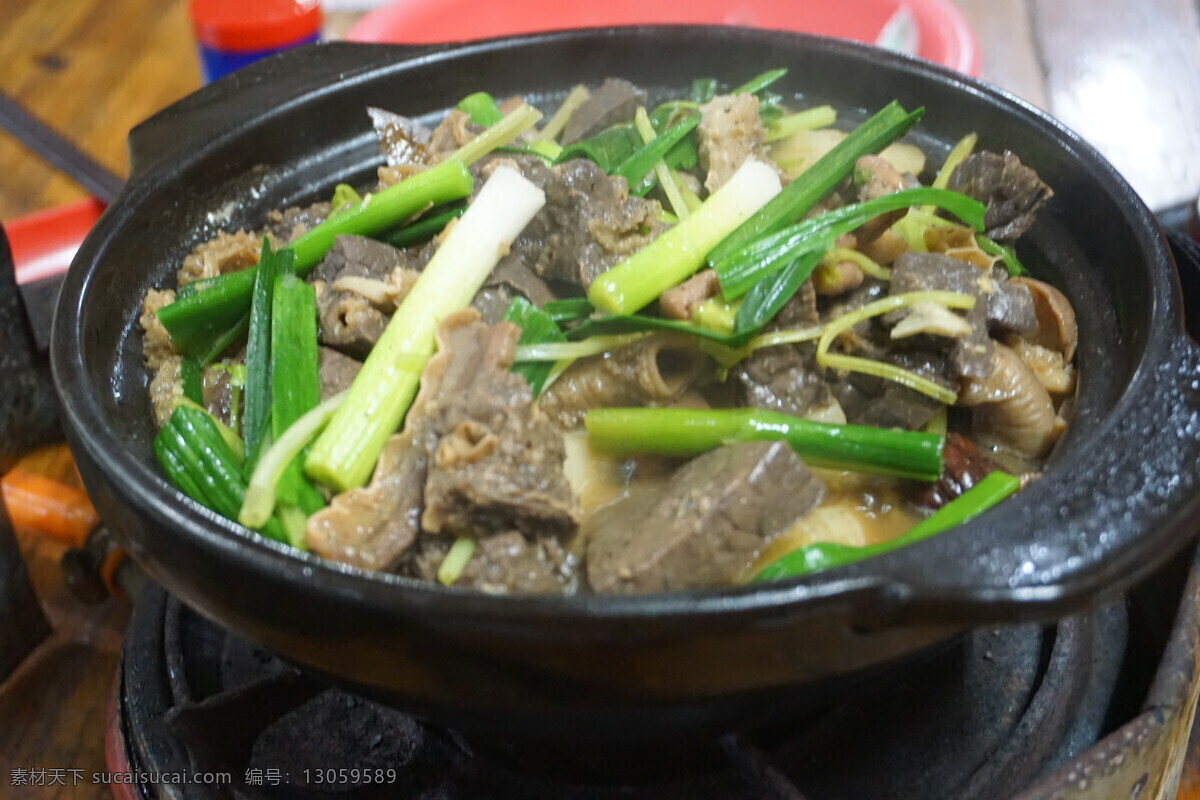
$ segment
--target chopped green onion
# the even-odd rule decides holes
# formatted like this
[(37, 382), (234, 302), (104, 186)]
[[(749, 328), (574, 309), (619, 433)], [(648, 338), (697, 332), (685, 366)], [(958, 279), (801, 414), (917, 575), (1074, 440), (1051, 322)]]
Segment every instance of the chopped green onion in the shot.
[(243, 463), (245, 454), (243, 442), (236, 432), (214, 416), (203, 406), (186, 397), (180, 397), (176, 403), (176, 407), (183, 405), (208, 415), (212, 422), (239, 464)]
[(709, 251), (731, 231), (780, 192), (780, 183), (774, 169), (751, 158), (745, 162), (726, 183), (712, 195), (687, 219), (668, 230), (642, 249), (596, 278), (588, 289), (588, 299), (595, 307), (617, 314), (629, 314), (649, 304), (665, 290), (686, 279), (700, 267)]
[(784, 440), (810, 465), (933, 481), (941, 474), (943, 438), (930, 434), (853, 425), (838, 425), (816, 422), (780, 413), (757, 409), (608, 408), (588, 410), (585, 421), (591, 447), (598, 452), (618, 454), (652, 453), (671, 456), (691, 456), (729, 443), (760, 440)]
[(594, 307), (584, 298), (568, 298), (557, 300), (549, 301), (544, 304), (543, 309), (555, 322), (560, 324), (587, 317), (595, 311)]
[(457, 108), (470, 116), (471, 123), (483, 127), (489, 127), (500, 121), (503, 117), (493, 97), (488, 92), (476, 92), (465, 97), (458, 103)]
[(673, 126), (659, 136), (650, 140), (629, 156), (613, 170), (612, 175), (626, 178), (631, 195), (645, 195), (654, 184), (654, 176), (650, 174), (655, 164), (661, 161), (676, 144), (695, 129), (699, 122), (699, 115), (693, 115)]
[(823, 256), (819, 249), (799, 256), (784, 268), (766, 277), (753, 286), (743, 297), (735, 322), (735, 332), (741, 333), (757, 331), (775, 316), (808, 278)]
[(767, 566), (753, 578), (755, 582), (790, 578), (851, 563), (898, 549), (933, 536), (976, 517), (1016, 492), (1020, 487), (1020, 480), (1002, 471), (994, 471), (983, 478), (966, 492), (895, 539), (862, 547), (826, 542), (820, 542), (794, 550)]
[(348, 184), (344, 183), (340, 183), (335, 186), (331, 201), (330, 213), (335, 214), (348, 207), (362, 202), (362, 198), (356, 190)]
[(466, 210), (467, 203), (461, 202), (448, 206), (442, 211), (422, 218), (393, 232), (382, 237), (384, 241), (396, 247), (406, 247), (424, 242), (441, 232), (451, 220), (461, 217)]
[(699, 104), (709, 103), (716, 96), (718, 89), (718, 81), (714, 78), (709, 77), (707, 78), (699, 78), (692, 81), (690, 93), (690, 101)]
[[(277, 276), (273, 299), (271, 349), (271, 435), (277, 442), (290, 426), (320, 402), (319, 364), (315, 293), (314, 288), (293, 274), (286, 273)], [(281, 499), (310, 515), (325, 506), (324, 498), (307, 482), (302, 472), (302, 459), (296, 458), (288, 466), (278, 488)]]
[(263, 440), (269, 433), (268, 425), (271, 407), (271, 334), (272, 300), (276, 275), (290, 270), (292, 252), (273, 253), (268, 240), (264, 237), (252, 298), (251, 316), (246, 356), (247, 380), (242, 436), (246, 447), (246, 469), (253, 467)]
[(977, 244), (982, 251), (993, 256), (999, 256), (1010, 277), (1016, 277), (1028, 274), (1028, 270), (1022, 263), (1017, 256), (1014, 249), (1001, 244), (978, 232), (975, 237)]
[(570, 118), (582, 103), (586, 101), (590, 94), (587, 88), (581, 83), (572, 88), (562, 103), (546, 124), (536, 136), (535, 141), (552, 142), (556, 139), (568, 122)]
[(187, 399), (200, 406), (204, 405), (203, 390), (203, 378), (199, 361), (185, 355), (181, 361), (180, 369), (182, 394)]
[(341, 491), (365, 484), (388, 437), (397, 429), (417, 391), (421, 373), (435, 348), (435, 333), (440, 322), (448, 314), (467, 307), (508, 247), (545, 203), (544, 193), (514, 170), (503, 166), (497, 168), (433, 257), (399, 307), (351, 385), (347, 399), (309, 453), (305, 466), (308, 475)]
[(908, 114), (897, 102), (892, 102), (862, 124), (780, 192), (776, 197), (722, 241), (709, 256), (710, 263), (715, 263), (731, 256), (762, 237), (772, 233), (801, 218), (842, 179), (851, 172), (855, 162), (860, 156), (880, 150), (911, 128), (922, 116), (923, 108)]
[(460, 537), (453, 543), (442, 562), (437, 571), (437, 580), (445, 586), (451, 586), (457, 581), (468, 564), (474, 552), (476, 545), (475, 539), (468, 537)]
[(766, 142), (771, 142), (786, 138), (800, 130), (812, 130), (831, 126), (836, 122), (837, 116), (835, 109), (828, 105), (822, 105), (784, 116), (774, 120), (767, 126)]
[(971, 198), (948, 190), (921, 187), (899, 191), (862, 203), (847, 205), (789, 226), (762, 238), (714, 263), (723, 293), (729, 299), (739, 298), (765, 277), (780, 270), (801, 256), (813, 252), (823, 253), (840, 237), (879, 215), (923, 203), (932, 203), (954, 214), (979, 231), (983, 226), (984, 206)]
[[(459, 149), (452, 158), (468, 166), (498, 148), (509, 144), (526, 131), (533, 127), (542, 117), (542, 113), (525, 102)], [(413, 178), (409, 178), (397, 185), (402, 185)]]
[(730, 91), (729, 94), (737, 94), (741, 93), (752, 94), (757, 94), (786, 75), (788, 71), (787, 69), (774, 69), (765, 72), (753, 78)]
[[(239, 461), (220, 433), (211, 416), (201, 409), (182, 404), (175, 408), (170, 419), (154, 440), (153, 449), (169, 480), (191, 498), (229, 519), (236, 519), (246, 491)], [(268, 514), (255, 527), (271, 538), (284, 541), (285, 537), (279, 522)]]
[(544, 359), (530, 358), (522, 353), (522, 348), (545, 346), (545, 343), (565, 343), (566, 337), (552, 317), (523, 297), (516, 297), (509, 305), (501, 319), (517, 325), (523, 330), (518, 342), (517, 352), (511, 370), (525, 378), (535, 398), (539, 395), (553, 366), (549, 363), (537, 363)]
[[(660, 159), (654, 163), (654, 171), (671, 207), (675, 211), (676, 220), (685, 219), (690, 215), (690, 210), (684, 200), (672, 171), (664, 160)], [(656, 134), (643, 107), (639, 106), (635, 114), (635, 125), (644, 142), (648, 144), (655, 140)]]
[(637, 150), (642, 146), (641, 137), (630, 122), (613, 126), (590, 138), (573, 143), (565, 147), (556, 159), (555, 163), (563, 163), (575, 158), (587, 158), (596, 163), (604, 172), (611, 174)]

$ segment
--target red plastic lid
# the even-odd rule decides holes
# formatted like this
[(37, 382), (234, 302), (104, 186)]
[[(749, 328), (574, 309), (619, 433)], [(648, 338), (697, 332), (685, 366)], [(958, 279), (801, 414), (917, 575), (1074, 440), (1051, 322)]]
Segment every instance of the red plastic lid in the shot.
[(280, 48), (311, 37), (319, 32), (322, 22), (322, 13), (318, 0), (191, 0), (189, 9), (197, 41), (207, 47), (224, 51), (247, 52)]
[(21, 285), (53, 276), (66, 271), (82, 241), (105, 208), (104, 204), (95, 198), (90, 197), (76, 202), (44, 209), (5, 221), (3, 225), (13, 259), (16, 282)]
[(809, 32), (891, 47), (974, 76), (980, 65), (976, 38), (960, 10), (949, 0), (841, 0), (837, 2), (781, 2), (777, 0), (616, 0), (526, 0), (516, 3), (481, 2), (477, 0), (398, 0), (368, 13), (348, 32), (347, 39), (364, 42), (439, 43), (517, 34), (586, 27), (643, 24), (718, 24)]

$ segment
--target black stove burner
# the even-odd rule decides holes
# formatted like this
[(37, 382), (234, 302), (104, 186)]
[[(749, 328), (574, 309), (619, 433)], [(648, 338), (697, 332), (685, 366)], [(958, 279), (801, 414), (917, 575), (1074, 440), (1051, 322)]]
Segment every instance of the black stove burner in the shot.
[[(514, 769), (501, 742), (468, 741), (384, 706), (323, 685), (237, 637), (210, 624), (153, 586), (140, 595), (125, 646), (120, 691), (121, 727), (131, 768), (151, 772), (229, 772), (233, 786), (162, 786), (145, 797), (323, 800), (405, 797), (415, 800), (487, 799), (621, 800), (748, 800), (762, 798), (1002, 798), (1090, 746), (1107, 730), (1127, 642), (1127, 617), (1123, 602), (1045, 629), (1032, 626), (977, 630), (927, 658), (831, 698), (827, 708), (788, 729), (733, 735), (693, 752), (711, 754), (685, 772), (687, 779), (611, 785), (560, 780), (552, 763), (539, 776), (539, 765), (526, 758)], [(596, 754), (596, 758), (620, 758), (620, 754)]]

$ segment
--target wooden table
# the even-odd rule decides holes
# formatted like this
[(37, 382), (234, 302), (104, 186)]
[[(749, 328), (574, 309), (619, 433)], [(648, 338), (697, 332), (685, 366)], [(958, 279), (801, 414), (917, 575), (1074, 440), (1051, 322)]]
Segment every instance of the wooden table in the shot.
[[(1195, 0), (957, 0), (981, 38), (983, 77), (1054, 113), (1108, 155), (1154, 208), (1180, 202), (1200, 193), (1200, 28)], [(126, 173), (125, 135), (131, 126), (199, 86), (199, 75), (184, 0), (0, 0), (0, 88), (119, 176)], [(37, 587), (58, 632), (21, 674), (0, 688), (0, 768), (35, 766), (103, 769), (102, 734), (103, 713), (127, 610), (118, 600), (93, 609), (78, 604), (63, 590), (56, 566), (61, 547), (25, 536), (22, 541)], [(0, 220), (83, 197), (83, 191), (0, 133)], [(37, 799), (107, 797), (105, 790), (9, 789), (6, 774), (0, 774), (0, 796)], [(1183, 796), (1200, 799), (1196, 770), (1191, 770)], [(353, 17), (342, 14), (330, 20), (331, 29), (346, 31)], [(50, 457), (47, 469), (70, 475), (60, 457)]]

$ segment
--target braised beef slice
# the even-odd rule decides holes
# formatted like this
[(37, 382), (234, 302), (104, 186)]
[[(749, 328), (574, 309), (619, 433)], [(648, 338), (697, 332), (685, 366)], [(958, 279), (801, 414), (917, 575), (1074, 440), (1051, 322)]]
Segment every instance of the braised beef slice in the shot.
[[(994, 345), (988, 334), (989, 328), (1002, 328), (1019, 332), (1033, 330), (1037, 325), (1031, 296), (1025, 287), (1009, 282), (995, 273), (987, 273), (974, 266), (942, 254), (905, 252), (893, 264), (890, 293), (894, 295), (914, 291), (941, 290), (973, 295), (977, 301), (975, 306), (966, 312), (965, 318), (973, 330), (968, 336), (954, 339), (951, 347), (954, 363), (960, 377), (984, 378), (991, 372)], [(908, 312), (900, 311), (887, 315), (886, 320), (896, 321)], [(924, 342), (937, 337), (921, 337)]]
[(510, 165), (545, 192), (546, 204), (521, 233), (497, 268), (501, 271), (510, 260), (520, 263), (542, 278), (586, 287), (600, 274), (653, 239), (664, 226), (659, 218), (661, 207), (658, 202), (629, 195), (625, 179), (608, 177), (592, 160), (576, 159), (549, 168), (539, 157), (516, 154), (503, 154), (481, 163), (476, 171), (482, 180), (499, 164)]
[(479, 541), (472, 556), (455, 585), (490, 593), (561, 594), (570, 585), (574, 570), (574, 561), (556, 538), (544, 537), (531, 541), (518, 531), (509, 531), (485, 538)]
[[(831, 395), (822, 374), (815, 361), (815, 343), (798, 343), (758, 349), (736, 365), (730, 373), (739, 386), (744, 405), (796, 415), (804, 415), (812, 409), (828, 405)], [(806, 281), (765, 329), (769, 331), (809, 327), (820, 324), (815, 292), (811, 281)]]
[(431, 464), (426, 486), (422, 526), (426, 531), (470, 534), (478, 536), (517, 529), (532, 537), (543, 535), (568, 536), (579, 522), (576, 502), (563, 473), (564, 447), (562, 436), (535, 404), (526, 380), (509, 371), (520, 329), (507, 323), (487, 327), (477, 321), (477, 313), (466, 311), (449, 316), (440, 328), (438, 353), (424, 372), (418, 413), (434, 439)]
[(499, 262), (490, 275), (485, 284), (472, 300), (471, 307), (479, 311), (482, 321), (486, 324), (494, 324), (500, 322), (506, 309), (515, 298), (523, 297), (539, 307), (556, 297), (547, 284), (518, 259), (507, 257)]
[(646, 104), (646, 93), (628, 81), (620, 78), (608, 78), (599, 87), (592, 91), (587, 100), (582, 103), (571, 116), (563, 130), (561, 142), (564, 146), (597, 134), (609, 127), (632, 119), (638, 107)]
[(759, 552), (775, 537), (822, 502), (825, 489), (785, 442), (749, 442), (723, 447), (697, 457), (676, 471), (660, 491), (639, 493), (604, 507), (585, 522), (587, 580), (596, 592), (628, 594), (679, 590), (727, 585), (749, 567)]
[(335, 237), (327, 256), (308, 274), (309, 280), (320, 280), (331, 283), (342, 277), (361, 277), (384, 281), (397, 268), (421, 269), (424, 265), (418, 256), (369, 237), (345, 234)]
[(320, 397), (322, 402), (337, 394), (348, 389), (362, 366), (362, 362), (327, 347), (320, 347), (318, 353)]
[(326, 558), (373, 570), (390, 570), (399, 563), (419, 532), (423, 488), (428, 467), (428, 450), (418, 433), (407, 430), (388, 439), (377, 463), (371, 482), (367, 487), (346, 491), (334, 497), (330, 506), (310, 516), (307, 527), (307, 542), (313, 551)]
[(305, 207), (290, 207), (281, 211), (277, 210), (270, 211), (267, 216), (268, 224), (268, 232), (279, 242), (284, 243), (289, 242), (327, 219), (329, 215), (331, 206), (329, 202), (319, 202)]
[[(883, 428), (920, 429), (943, 407), (940, 402), (926, 395), (891, 381), (851, 371), (844, 378), (831, 382), (831, 389), (842, 408), (849, 423)], [(948, 355), (928, 349), (912, 349), (885, 353), (878, 359), (894, 364), (951, 389), (957, 386), (957, 374)]]
[(765, 142), (766, 132), (759, 114), (759, 99), (752, 94), (741, 93), (734, 95), (719, 95), (701, 107), (701, 119), (697, 131), (699, 163), (706, 173), (705, 187), (710, 194), (724, 185), (748, 158), (755, 157), (767, 164), (771, 163), (766, 153)]
[(986, 204), (985, 234), (995, 240), (1007, 242), (1015, 241), (1032, 226), (1037, 212), (1054, 194), (1049, 186), (1043, 182), (1034, 170), (1024, 165), (1016, 155), (1006, 150), (1002, 155), (981, 150), (969, 156), (952, 172), (948, 188), (967, 195)]
[(426, 259), (424, 252), (409, 252), (364, 236), (342, 235), (336, 237), (329, 252), (308, 277), (316, 290), (320, 343), (364, 359), (386, 327), (391, 313), (378, 307), (368, 298), (354, 291), (340, 291), (333, 286), (340, 278), (363, 278), (384, 283), (398, 270), (415, 270), (423, 267)]

